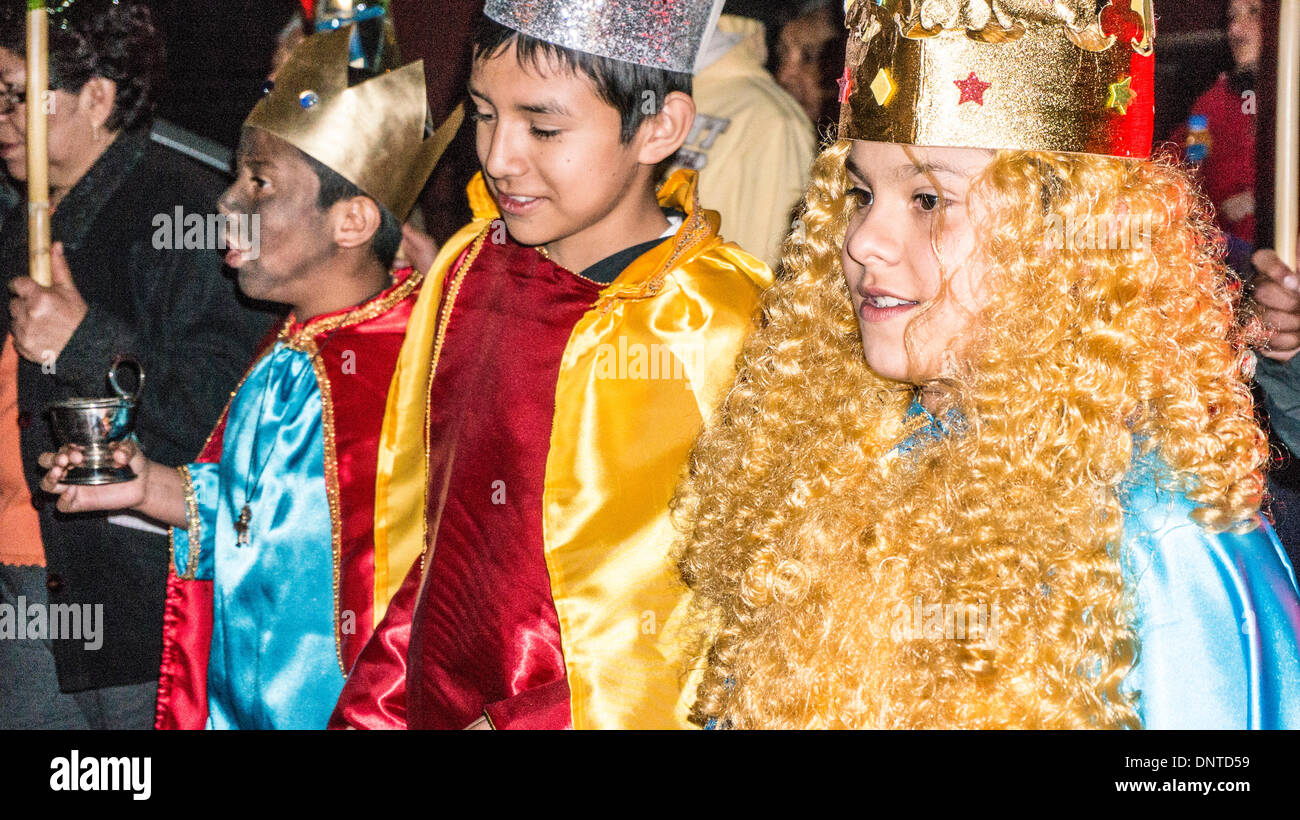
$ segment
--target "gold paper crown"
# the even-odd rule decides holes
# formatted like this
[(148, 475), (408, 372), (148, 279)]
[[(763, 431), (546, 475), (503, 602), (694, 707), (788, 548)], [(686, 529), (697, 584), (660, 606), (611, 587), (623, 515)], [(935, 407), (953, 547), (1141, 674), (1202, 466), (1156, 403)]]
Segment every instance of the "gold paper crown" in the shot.
[(1150, 152), (1154, 113), (1152, 52), (1156, 26), (1151, 0), (909, 0), (904, 14), (903, 0), (849, 0), (847, 65), (840, 83), (840, 137), (927, 146), (1056, 151), (1146, 157)]
[(352, 26), (307, 37), (295, 50), (278, 74), (270, 93), (258, 102), (244, 124), (276, 135), (347, 179), (401, 220), (405, 219), (437, 162), (459, 128), (463, 113), (459, 106), (433, 136), (424, 139), (428, 110), (423, 64), (416, 62), (349, 87), (348, 68)]

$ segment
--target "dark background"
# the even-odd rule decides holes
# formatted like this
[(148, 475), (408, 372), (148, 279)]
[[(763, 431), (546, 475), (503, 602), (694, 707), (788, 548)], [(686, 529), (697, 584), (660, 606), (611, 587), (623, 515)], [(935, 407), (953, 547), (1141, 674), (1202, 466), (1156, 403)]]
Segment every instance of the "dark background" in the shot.
[[(276, 35), (287, 15), (282, 11), (297, 0), (212, 0), (200, 4), (190, 0), (148, 0), (166, 34), (169, 53), (169, 84), (160, 106), (160, 116), (231, 147), (238, 138), (239, 125), (259, 95)], [(1163, 136), (1182, 120), (1193, 99), (1211, 85), (1218, 73), (1231, 65), (1226, 40), (1221, 30), (1227, 0), (1167, 0), (1157, 5), (1159, 34), (1157, 45), (1157, 136)], [(468, 29), (481, 6), (481, 0), (392, 0), (392, 10), (406, 59), (424, 58), (430, 69), (431, 98), (435, 117), (446, 115), (466, 77)], [(769, 23), (770, 34), (802, 4), (788, 0), (730, 0), (726, 11), (754, 16)]]
[[(160, 101), (159, 116), (232, 148), (238, 140), (241, 122), (259, 97), (277, 35), (299, 0), (148, 0), (168, 41), (169, 81)], [(1158, 28), (1156, 60), (1156, 141), (1161, 141), (1184, 120), (1192, 101), (1213, 84), (1218, 74), (1232, 66), (1223, 25), (1228, 0), (1157, 0)], [(469, 69), (469, 39), (484, 0), (391, 0), (390, 7), (405, 60), (424, 59), (433, 118), (439, 123), (463, 97)], [(433, 176), (421, 200), (427, 231), (442, 242), (470, 218), (462, 191), (477, 167), (470, 128), (466, 126)], [(781, 25), (806, 4), (797, 0), (728, 0), (726, 11), (760, 19), (768, 25), (769, 41), (774, 41)], [(1271, 201), (1271, 128), (1260, 128), (1258, 201)], [(1277, 47), (1268, 20), (1275, 20), (1277, 0), (1264, 0), (1265, 54)], [(1271, 111), (1268, 66), (1260, 77), (1260, 114)], [(1259, 218), (1260, 236), (1271, 236), (1271, 213), (1264, 209)]]
[(233, 148), (238, 139), (240, 126), (260, 95), (274, 49), (275, 39), (296, 0), (212, 0), (200, 3), (193, 0), (144, 0), (155, 13), (155, 22), (165, 34), (168, 58), (168, 82), (159, 104), (158, 115), (196, 133)]

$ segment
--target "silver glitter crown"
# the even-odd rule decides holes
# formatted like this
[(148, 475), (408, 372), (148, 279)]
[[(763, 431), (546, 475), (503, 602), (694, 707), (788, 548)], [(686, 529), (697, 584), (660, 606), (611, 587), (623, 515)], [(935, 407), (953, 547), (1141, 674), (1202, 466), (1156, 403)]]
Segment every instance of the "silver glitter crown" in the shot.
[(484, 13), (494, 21), (528, 36), (569, 49), (652, 68), (693, 74), (698, 56), (717, 23), (724, 0), (487, 0)]

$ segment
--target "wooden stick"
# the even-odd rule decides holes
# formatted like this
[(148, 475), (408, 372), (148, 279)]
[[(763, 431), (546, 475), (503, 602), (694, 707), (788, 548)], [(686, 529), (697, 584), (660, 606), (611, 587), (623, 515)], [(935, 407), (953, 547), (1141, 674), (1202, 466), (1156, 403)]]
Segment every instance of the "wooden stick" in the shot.
[(1297, 261), (1297, 235), (1300, 230), (1300, 109), (1300, 0), (1281, 0), (1279, 17), (1277, 79), (1276, 128), (1274, 248), (1283, 262), (1295, 270)]
[(29, 270), (31, 278), (41, 285), (48, 287), (52, 284), (50, 254), (51, 240), (50, 223), (48, 141), (48, 121), (45, 108), (49, 84), (49, 54), (48, 16), (44, 0), (28, 0), (27, 35), (27, 97), (26, 112), (27, 134), (27, 169), (29, 248)]

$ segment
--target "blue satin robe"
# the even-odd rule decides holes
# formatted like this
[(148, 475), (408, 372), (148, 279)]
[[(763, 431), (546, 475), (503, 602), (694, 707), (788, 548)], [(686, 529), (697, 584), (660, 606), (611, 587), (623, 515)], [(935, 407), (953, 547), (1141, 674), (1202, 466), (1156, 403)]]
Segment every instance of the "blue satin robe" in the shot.
[[(336, 641), (335, 586), (331, 522), (325, 476), (321, 394), (309, 355), (279, 342), (259, 360), (230, 404), (220, 462), (187, 465), (198, 504), (200, 553), (196, 578), (213, 580), (213, 630), (208, 673), (209, 728), (324, 729), (344, 682)], [(176, 528), (172, 533), (176, 571), (183, 575), (189, 559), (190, 531)], [(238, 546), (235, 522), (247, 499), (252, 511), (249, 545)]]
[(1138, 663), (1122, 684), (1126, 691), (1138, 692), (1138, 712), (1145, 728), (1195, 729), (1300, 729), (1300, 603), (1294, 571), (1268, 522), (1246, 534), (1209, 533), (1188, 517), (1196, 506), (1183, 494), (1155, 488), (1153, 465), (1142, 465), (1127, 489), (1123, 567), (1126, 584), (1133, 588), (1139, 650)]
[[(1133, 606), (1139, 649), (1136, 665), (1122, 683), (1124, 691), (1138, 693), (1137, 707), (1144, 729), (1300, 729), (1300, 596), (1294, 572), (1270, 525), (1261, 519), (1259, 527), (1244, 535), (1208, 533), (1189, 517), (1196, 505), (1180, 492), (1157, 489), (1156, 482), (1163, 465), (1154, 455), (1136, 460), (1124, 489), (1125, 514), (1121, 566)], [(907, 416), (928, 415), (928, 424), (899, 447), (904, 453), (949, 430), (915, 402)]]

